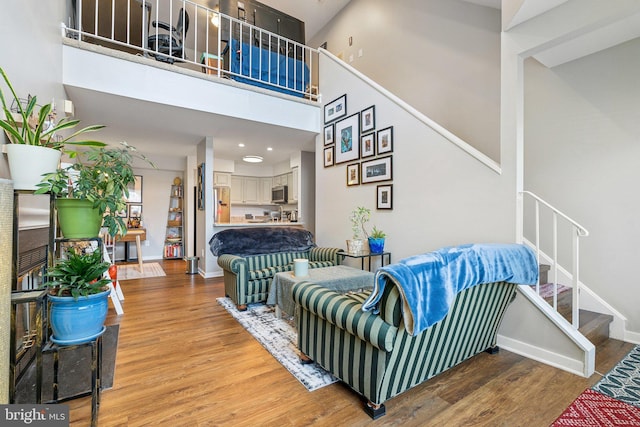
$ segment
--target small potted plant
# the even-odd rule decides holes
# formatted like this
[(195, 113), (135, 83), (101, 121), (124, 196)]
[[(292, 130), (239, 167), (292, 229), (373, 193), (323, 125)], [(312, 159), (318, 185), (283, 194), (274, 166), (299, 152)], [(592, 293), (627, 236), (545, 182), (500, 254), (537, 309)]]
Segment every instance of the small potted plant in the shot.
[(35, 190), (37, 185), (41, 180), (43, 174), (56, 170), (61, 157), (62, 151), (66, 144), (89, 146), (104, 146), (104, 143), (90, 140), (76, 141), (70, 140), (81, 134), (103, 128), (100, 124), (83, 128), (63, 138), (57, 132), (74, 128), (79, 124), (79, 120), (71, 120), (65, 117), (55, 124), (56, 113), (52, 103), (38, 106), (36, 97), (28, 97), (25, 103), (20, 101), (4, 70), (0, 66), (0, 72), (15, 101), (12, 113), (8, 100), (0, 87), (0, 100), (4, 117), (0, 119), (0, 126), (5, 132), (10, 143), (3, 147), (8, 157), (9, 167), (15, 189), (26, 190)]
[(112, 237), (117, 234), (126, 235), (127, 225), (122, 217), (117, 214), (126, 208), (126, 199), (129, 195), (128, 186), (136, 181), (131, 164), (134, 157), (140, 158), (153, 165), (144, 155), (137, 153), (136, 149), (123, 141), (120, 148), (106, 147), (90, 147), (88, 151), (71, 153), (76, 162), (46, 175), (35, 194), (50, 192), (55, 195), (59, 221), (62, 233), (65, 238), (86, 238), (98, 236), (101, 226), (105, 226)]
[(347, 245), (347, 251), (350, 253), (358, 253), (362, 252), (363, 246), (363, 239), (368, 236), (364, 225), (370, 220), (371, 210), (361, 206), (355, 208), (351, 213), (349, 218), (351, 222), (353, 235), (351, 239), (346, 241)]
[(50, 305), (50, 321), (53, 332), (52, 341), (60, 345), (71, 345), (90, 341), (100, 335), (104, 330), (104, 323), (108, 309), (109, 283), (112, 281), (104, 276), (111, 263), (103, 262), (101, 251), (95, 250), (86, 254), (71, 247), (67, 252), (67, 258), (58, 260), (54, 266), (50, 268), (47, 274), (50, 280), (44, 283), (41, 287), (49, 289), (48, 298)]
[(374, 226), (371, 233), (368, 237), (369, 248), (371, 253), (375, 253), (378, 254), (384, 252), (384, 246), (386, 235), (386, 233), (378, 229)]

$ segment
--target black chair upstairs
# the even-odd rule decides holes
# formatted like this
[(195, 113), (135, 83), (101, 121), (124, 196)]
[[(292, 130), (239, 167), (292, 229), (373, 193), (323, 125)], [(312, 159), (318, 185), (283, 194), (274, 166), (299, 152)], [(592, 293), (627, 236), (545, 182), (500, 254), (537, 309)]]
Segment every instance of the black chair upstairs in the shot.
[(156, 60), (172, 64), (177, 61), (178, 63), (183, 57), (186, 59), (183, 42), (189, 27), (189, 14), (181, 7), (178, 16), (177, 25), (174, 27), (165, 22), (153, 21), (151, 25), (155, 28), (160, 28), (170, 32), (170, 34), (155, 34), (148, 37), (148, 43), (149, 55), (153, 56)]

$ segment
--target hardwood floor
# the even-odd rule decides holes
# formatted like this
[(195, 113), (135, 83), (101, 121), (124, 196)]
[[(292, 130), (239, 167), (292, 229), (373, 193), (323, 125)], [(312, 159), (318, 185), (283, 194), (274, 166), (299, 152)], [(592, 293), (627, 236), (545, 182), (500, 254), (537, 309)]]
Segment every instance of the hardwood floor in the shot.
[[(215, 301), (224, 294), (222, 278), (204, 279), (198, 275), (187, 275), (185, 261), (163, 261), (162, 265), (168, 276), (122, 282), (125, 314), (118, 317), (111, 308), (107, 324), (120, 323), (120, 332), (113, 389), (102, 391), (99, 415), (99, 426), (239, 426), (370, 425), (373, 421), (363, 412), (360, 398), (345, 385), (337, 383), (310, 393), (291, 375)], [(600, 375), (585, 379), (502, 350), (498, 355), (481, 354), (409, 391), (386, 402), (387, 415), (373, 423), (378, 426), (548, 426), (583, 390), (598, 382)], [(612, 339), (597, 349), (596, 371), (604, 374), (634, 346)], [(72, 426), (87, 426), (90, 419), (90, 397), (68, 401)]]

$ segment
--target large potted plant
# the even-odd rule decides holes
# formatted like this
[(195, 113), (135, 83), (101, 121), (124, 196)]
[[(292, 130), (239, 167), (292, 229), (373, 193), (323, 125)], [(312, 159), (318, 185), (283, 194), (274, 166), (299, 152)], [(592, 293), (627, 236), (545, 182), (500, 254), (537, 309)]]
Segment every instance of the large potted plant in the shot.
[(136, 149), (123, 141), (120, 147), (90, 147), (87, 151), (71, 152), (75, 162), (46, 175), (35, 194), (50, 192), (55, 195), (59, 221), (62, 233), (65, 238), (88, 238), (98, 236), (101, 226), (106, 227), (111, 236), (127, 234), (126, 222), (118, 214), (126, 209), (126, 199), (129, 195), (128, 186), (136, 181), (131, 164), (134, 157), (141, 158), (152, 164), (141, 154), (137, 153)]
[(105, 329), (104, 324), (108, 309), (109, 284), (111, 280), (103, 276), (110, 266), (109, 262), (103, 262), (102, 253), (98, 250), (88, 253), (78, 252), (71, 246), (67, 252), (67, 258), (58, 260), (54, 266), (50, 268), (47, 275), (50, 279), (41, 286), (48, 289), (48, 299), (50, 303), (50, 321), (53, 334), (52, 341), (60, 345), (71, 345), (91, 341), (103, 333)]
[(79, 130), (66, 137), (59, 135), (60, 131), (69, 130), (77, 126), (80, 121), (64, 118), (55, 124), (56, 114), (52, 104), (38, 106), (36, 97), (29, 97), (23, 103), (17, 95), (4, 70), (0, 66), (0, 73), (13, 98), (14, 112), (11, 111), (10, 102), (5, 96), (0, 86), (0, 99), (4, 117), (0, 118), (0, 126), (5, 132), (10, 143), (3, 147), (7, 154), (11, 175), (15, 189), (26, 190), (35, 190), (37, 185), (41, 180), (43, 174), (56, 170), (60, 161), (62, 149), (68, 144), (91, 146), (104, 146), (104, 143), (90, 140), (74, 141), (70, 140), (84, 133), (97, 130), (104, 126), (99, 125), (89, 126)]
[(363, 248), (364, 238), (368, 236), (364, 225), (369, 221), (371, 213), (370, 209), (361, 206), (355, 208), (351, 213), (349, 218), (352, 225), (352, 238), (346, 241), (347, 245), (347, 252), (354, 254), (362, 252)]

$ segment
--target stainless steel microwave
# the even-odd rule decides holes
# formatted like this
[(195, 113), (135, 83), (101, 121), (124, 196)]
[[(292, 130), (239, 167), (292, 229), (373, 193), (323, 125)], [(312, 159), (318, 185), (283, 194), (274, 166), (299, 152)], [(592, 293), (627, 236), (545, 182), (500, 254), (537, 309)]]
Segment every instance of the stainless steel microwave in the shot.
[(271, 202), (275, 204), (284, 204), (288, 203), (288, 186), (284, 185), (282, 186), (277, 186), (272, 188), (272, 193)]

